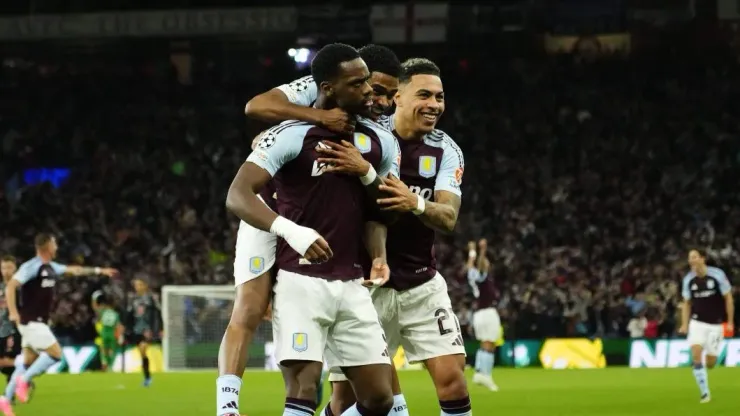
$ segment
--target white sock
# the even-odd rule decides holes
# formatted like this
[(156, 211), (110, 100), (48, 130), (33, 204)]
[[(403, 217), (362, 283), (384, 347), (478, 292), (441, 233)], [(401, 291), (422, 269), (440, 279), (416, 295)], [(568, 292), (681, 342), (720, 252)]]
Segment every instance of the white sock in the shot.
[(239, 414), (239, 395), (242, 382), (241, 378), (234, 375), (224, 375), (217, 378), (217, 416), (221, 416), (229, 414)]
[(388, 415), (391, 416), (409, 416), (408, 408), (405, 397), (402, 393), (394, 396), (394, 404), (391, 410)]
[(16, 363), (15, 370), (11, 376), (10, 381), (6, 387), (4, 396), (10, 401), (12, 401), (15, 393), (16, 386), (16, 382), (17, 378), (23, 375), (26, 370), (24, 365), (21, 361), (21, 363)]

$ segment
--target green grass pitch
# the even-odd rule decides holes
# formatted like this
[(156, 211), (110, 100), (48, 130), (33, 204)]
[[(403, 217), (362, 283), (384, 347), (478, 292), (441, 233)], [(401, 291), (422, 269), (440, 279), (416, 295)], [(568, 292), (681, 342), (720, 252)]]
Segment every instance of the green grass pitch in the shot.
[[(582, 416), (717, 415), (740, 415), (740, 368), (720, 368), (710, 371), (710, 383), (714, 400), (707, 404), (698, 404), (698, 393), (690, 369), (637, 369), (615, 368), (602, 370), (495, 369), (496, 380), (502, 391), (490, 393), (475, 385), (470, 385), (474, 416), (513, 415)], [(215, 411), (215, 373), (210, 372), (155, 374), (153, 385), (147, 389), (140, 386), (140, 375), (105, 374), (57, 375), (43, 376), (37, 380), (38, 389), (31, 403), (16, 406), (16, 416), (88, 416), (213, 415)], [(248, 416), (278, 416), (282, 414), (283, 386), (280, 374), (271, 372), (250, 372), (245, 374), (241, 397), (241, 411)], [(401, 380), (412, 416), (438, 416), (439, 412), (436, 398), (427, 374), (422, 371), (401, 372)]]

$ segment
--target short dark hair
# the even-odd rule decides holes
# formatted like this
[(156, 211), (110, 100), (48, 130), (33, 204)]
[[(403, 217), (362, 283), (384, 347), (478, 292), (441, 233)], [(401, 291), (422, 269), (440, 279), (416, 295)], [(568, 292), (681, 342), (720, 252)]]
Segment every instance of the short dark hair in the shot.
[(360, 56), (366, 63), (370, 72), (380, 72), (396, 78), (400, 77), (401, 73), (401, 65), (400, 61), (394, 52), (390, 48), (379, 45), (370, 44), (363, 47), (358, 50)]
[(441, 72), (438, 66), (430, 60), (425, 58), (411, 58), (401, 63), (402, 71), (399, 80), (402, 83), (408, 83), (414, 75), (433, 75), (439, 77), (441, 76)]
[(14, 256), (10, 255), (3, 255), (1, 259), (0, 257), (0, 262), (11, 262), (15, 264), (16, 263), (16, 259)]
[(339, 72), (339, 67), (342, 63), (354, 60), (360, 58), (359, 52), (353, 47), (349, 45), (341, 43), (333, 43), (325, 46), (317, 53), (311, 63), (311, 70), (314, 81), (318, 85), (324, 82), (330, 81), (336, 78)]
[(37, 234), (34, 240), (35, 246), (36, 248), (40, 248), (44, 246), (48, 243), (54, 238), (51, 234), (45, 233), (40, 233), (38, 234)]

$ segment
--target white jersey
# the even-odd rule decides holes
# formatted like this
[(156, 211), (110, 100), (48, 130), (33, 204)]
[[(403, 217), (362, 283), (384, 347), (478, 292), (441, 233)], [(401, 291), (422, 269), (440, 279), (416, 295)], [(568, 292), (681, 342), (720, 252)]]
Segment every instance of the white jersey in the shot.
[(295, 80), (287, 84), (283, 84), (277, 87), (276, 88), (284, 93), (290, 102), (297, 105), (308, 107), (312, 106), (318, 97), (318, 87), (312, 76), (306, 76)]

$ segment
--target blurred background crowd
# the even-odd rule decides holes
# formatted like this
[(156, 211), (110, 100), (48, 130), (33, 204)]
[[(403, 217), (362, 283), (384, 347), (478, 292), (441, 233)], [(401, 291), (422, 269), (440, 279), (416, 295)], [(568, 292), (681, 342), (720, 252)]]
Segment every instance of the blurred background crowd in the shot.
[[(601, 53), (597, 59), (586, 50), (563, 55), (433, 47), (395, 47), (401, 59), (419, 55), (435, 59), (442, 68), (448, 107), (440, 125), (461, 147), (466, 158), (462, 210), (455, 235), (440, 237), (436, 257), (449, 285), (461, 323), (470, 332), (472, 297), (464, 271), (468, 241), (486, 237), (498, 294), (498, 308), (509, 338), (573, 336), (668, 337), (677, 329), (680, 280), (687, 271), (686, 256), (691, 247), (708, 249), (709, 263), (723, 267), (731, 279), (740, 273), (740, 195), (736, 186), (740, 171), (740, 63), (730, 43), (709, 49), (671, 46), (647, 53)], [(224, 199), (232, 177), (246, 157), (252, 137), (266, 126), (245, 119), (242, 108), (250, 97), (305, 74), (282, 50), (264, 47), (258, 52), (214, 51), (202, 45), (192, 61), (178, 54), (156, 53), (158, 45), (133, 40), (125, 45), (97, 46), (95, 53), (40, 54), (16, 58), (6, 53), (0, 72), (0, 124), (2, 188), (0, 195), (0, 252), (26, 259), (33, 255), (32, 236), (47, 230), (58, 236), (60, 262), (109, 265), (122, 269), (124, 278), (111, 282), (95, 278), (67, 280), (59, 286), (53, 322), (62, 342), (87, 342), (94, 337), (89, 297), (94, 290), (104, 287), (123, 309), (131, 278), (144, 277), (155, 290), (164, 285), (230, 285), (237, 219), (225, 212)], [(213, 302), (195, 306), (192, 324), (197, 334), (217, 314), (228, 316), (228, 308)]]

